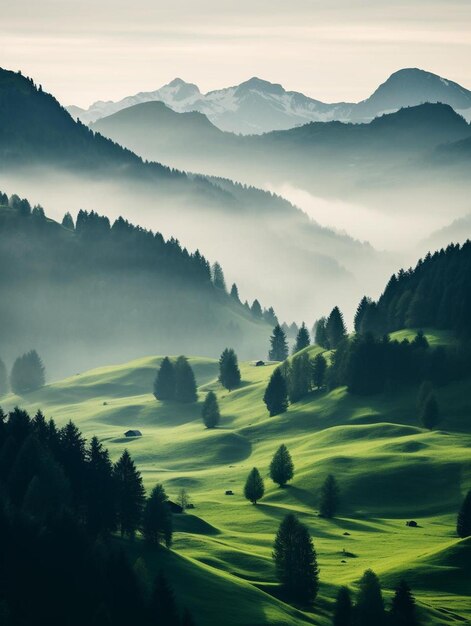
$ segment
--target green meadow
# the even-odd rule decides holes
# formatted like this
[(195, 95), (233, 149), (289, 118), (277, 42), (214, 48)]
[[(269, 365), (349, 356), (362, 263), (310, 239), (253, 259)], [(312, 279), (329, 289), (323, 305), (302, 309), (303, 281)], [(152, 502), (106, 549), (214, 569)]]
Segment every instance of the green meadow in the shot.
[[(426, 431), (418, 424), (416, 406), (417, 387), (369, 397), (350, 396), (343, 387), (330, 392), (314, 392), (283, 415), (270, 418), (262, 399), (266, 384), (276, 364), (241, 363), (242, 385), (230, 393), (217, 382), (218, 362), (207, 358), (189, 358), (199, 386), (199, 404), (159, 403), (152, 394), (152, 384), (162, 357), (149, 356), (128, 363), (92, 370), (51, 384), (25, 397), (7, 396), (2, 403), (5, 410), (18, 405), (32, 412), (40, 408), (60, 425), (72, 418), (86, 436), (99, 435), (115, 460), (124, 448), (128, 448), (142, 473), (147, 490), (160, 481), (171, 499), (176, 499), (180, 487), (186, 488), (196, 509), (174, 517), (176, 531), (172, 550), (144, 550), (140, 539), (124, 543), (134, 559), (142, 555), (151, 574), (164, 564), (180, 602), (189, 605), (200, 626), (329, 624), (337, 586), (347, 584), (353, 589), (364, 570), (371, 567), (380, 577), (387, 602), (396, 583), (404, 576), (417, 596), (423, 625), (468, 623), (471, 618), (471, 540), (457, 540), (455, 529), (456, 513), (471, 482), (471, 380), (464, 380), (436, 390), (443, 420), (435, 432)], [(284, 602), (277, 585), (271, 555), (273, 539), (280, 522), (287, 512), (295, 512), (311, 531), (320, 564), (321, 592), (311, 613), (300, 610)], [(317, 517), (318, 490), (329, 472), (335, 475), (341, 487), (341, 509), (338, 518), (332, 521)], [(280, 443), (287, 444), (295, 465), (295, 477), (289, 486), (281, 490), (269, 480), (268, 465)], [(255, 507), (243, 498), (243, 487), (247, 473), (256, 465), (265, 479), (266, 497)], [(222, 415), (220, 427), (206, 431), (200, 417), (202, 400), (209, 389), (217, 393)], [(451, 343), (449, 334), (426, 333), (431, 344)], [(124, 431), (138, 428), (144, 436), (126, 440)], [(416, 519), (419, 528), (406, 527), (406, 520)], [(399, 340), (414, 334), (406, 330), (396, 334)], [(318, 347), (307, 348), (313, 355)]]

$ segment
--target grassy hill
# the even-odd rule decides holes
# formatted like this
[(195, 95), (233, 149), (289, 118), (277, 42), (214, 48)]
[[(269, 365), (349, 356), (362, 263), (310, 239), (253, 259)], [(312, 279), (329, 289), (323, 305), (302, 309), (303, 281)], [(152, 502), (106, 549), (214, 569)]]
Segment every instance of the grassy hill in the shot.
[[(142, 472), (147, 489), (162, 481), (171, 499), (185, 486), (196, 508), (194, 512), (176, 516), (174, 551), (145, 552), (144, 559), (151, 572), (164, 563), (179, 598), (193, 608), (198, 624), (259, 625), (329, 624), (332, 601), (339, 584), (355, 585), (364, 570), (371, 566), (380, 576), (387, 597), (402, 575), (410, 582), (420, 603), (424, 623), (435, 625), (458, 623), (471, 619), (471, 612), (466, 596), (470, 580), (470, 541), (459, 541), (455, 535), (456, 510), (471, 482), (471, 406), (468, 395), (469, 379), (437, 390), (444, 418), (438, 431), (428, 432), (418, 426), (415, 407), (416, 389), (369, 397), (352, 397), (342, 388), (326, 393), (315, 393), (291, 407), (285, 415), (269, 418), (261, 397), (275, 364), (257, 367), (252, 363), (242, 363), (242, 387), (229, 393), (218, 384), (216, 360), (191, 358), (201, 395), (198, 405), (161, 404), (149, 393), (160, 357), (148, 357), (122, 365), (97, 369), (68, 378), (22, 398), (7, 396), (1, 400), (4, 410), (18, 404), (33, 411), (40, 407), (60, 424), (72, 418), (88, 438), (96, 433), (105, 441), (114, 459), (127, 446)], [(321, 595), (312, 613), (300, 612), (280, 599), (271, 557), (274, 535), (283, 516), (292, 510), (309, 526), (318, 554), (321, 572)], [(317, 491), (329, 472), (335, 473), (342, 490), (342, 505), (339, 517), (331, 522), (317, 516)], [(267, 474), (271, 457), (281, 443), (288, 445), (295, 465), (295, 478), (290, 486), (282, 490), (272, 484)], [(212, 432), (204, 429), (199, 414), (204, 393), (212, 388), (219, 395), (222, 417), (221, 426)], [(252, 506), (243, 498), (243, 483), (252, 466), (257, 466), (265, 478), (266, 496), (258, 506)], [(427, 333), (430, 343), (448, 343), (450, 339), (446, 333)], [(128, 440), (122, 435), (129, 428), (140, 428), (144, 437)], [(135, 559), (144, 551), (141, 541), (127, 546)], [(419, 528), (406, 527), (407, 519), (416, 519)], [(234, 491), (234, 496), (224, 496), (226, 488)], [(414, 334), (410, 331), (401, 331), (398, 337)]]

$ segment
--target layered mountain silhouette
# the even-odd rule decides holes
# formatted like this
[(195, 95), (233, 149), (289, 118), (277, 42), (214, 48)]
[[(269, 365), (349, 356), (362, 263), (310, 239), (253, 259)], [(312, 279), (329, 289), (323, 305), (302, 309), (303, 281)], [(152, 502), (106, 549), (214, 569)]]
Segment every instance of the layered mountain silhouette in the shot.
[(196, 85), (177, 79), (155, 91), (140, 93), (116, 102), (95, 102), (86, 110), (75, 106), (67, 107), (70, 113), (87, 124), (134, 105), (154, 101), (161, 101), (178, 113), (196, 111), (205, 114), (214, 125), (223, 130), (241, 134), (258, 134), (275, 130), (283, 130), (315, 121), (367, 122), (385, 113), (393, 112), (401, 108), (419, 105), (427, 102), (448, 104), (467, 119), (471, 121), (471, 92), (458, 84), (430, 72), (415, 68), (407, 68), (395, 72), (366, 99), (358, 103), (341, 102), (329, 104), (310, 98), (299, 92), (287, 91), (281, 86), (255, 77), (238, 85), (202, 94)]
[[(312, 320), (331, 305), (341, 302), (347, 313), (353, 309), (361, 289), (354, 276), (373, 262), (376, 269), (381, 267), (376, 253), (371, 247), (318, 225), (297, 208), (279, 196), (232, 182), (229, 177), (219, 178), (184, 173), (157, 163), (144, 161), (135, 154), (71, 118), (53, 97), (19, 74), (0, 70), (0, 187), (9, 193), (17, 192), (49, 207), (52, 215), (59, 217), (66, 209), (75, 213), (80, 209), (97, 210), (112, 219), (124, 214), (128, 219), (177, 238), (190, 250), (201, 249), (211, 261), (219, 260), (224, 266), (228, 282), (235, 280), (248, 299), (260, 298), (274, 307), (283, 320), (296, 313)], [(209, 132), (219, 133), (200, 114), (189, 115), (186, 136), (187, 145), (197, 141), (189, 134), (195, 120)], [(306, 284), (311, 280), (322, 293), (322, 299), (314, 292), (306, 293)], [(374, 280), (381, 284), (387, 271), (383, 267)]]

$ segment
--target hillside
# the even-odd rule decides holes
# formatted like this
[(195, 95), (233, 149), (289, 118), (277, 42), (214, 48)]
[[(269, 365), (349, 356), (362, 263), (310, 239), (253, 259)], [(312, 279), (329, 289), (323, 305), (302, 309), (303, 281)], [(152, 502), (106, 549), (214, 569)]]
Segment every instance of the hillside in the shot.
[(110, 224), (108, 218), (92, 213), (79, 212), (75, 226), (72, 221), (64, 226), (46, 217), (41, 209), (31, 209), (12, 196), (9, 206), (0, 206), (0, 264), (3, 269), (0, 276), (0, 326), (3, 330), (0, 341), (0, 355), (10, 364), (20, 354), (35, 348), (40, 352), (52, 377), (106, 361), (113, 362), (156, 350), (184, 350), (189, 345), (193, 351), (215, 356), (227, 345), (233, 345), (242, 353), (255, 358), (264, 347), (270, 326), (252, 315), (245, 307), (212, 282), (209, 262), (198, 252), (190, 253), (174, 239), (166, 240), (162, 235), (134, 226), (121, 218)]
[(471, 116), (471, 92), (460, 85), (430, 72), (415, 68), (404, 68), (394, 73), (367, 98), (359, 103), (326, 103), (309, 97), (299, 92), (285, 90), (281, 85), (254, 77), (238, 85), (216, 90), (203, 94), (196, 85), (186, 82), (179, 78), (152, 92), (142, 92), (116, 102), (108, 101), (96, 101), (86, 110), (73, 106), (67, 107), (70, 114), (88, 124), (138, 104), (160, 101), (178, 113), (196, 111), (206, 115), (214, 125), (223, 130), (245, 135), (260, 134), (276, 130), (285, 130), (311, 122), (324, 122), (336, 120), (347, 122), (367, 122), (381, 115), (407, 107), (419, 105), (427, 102), (448, 104), (469, 120)]
[[(151, 357), (118, 366), (101, 368), (63, 380), (23, 398), (8, 396), (1, 400), (5, 410), (19, 403), (32, 411), (40, 407), (61, 425), (72, 417), (87, 436), (99, 434), (115, 458), (127, 446), (142, 471), (147, 488), (161, 480), (172, 499), (181, 487), (188, 489), (196, 510), (176, 517), (177, 531), (173, 553), (143, 556), (151, 572), (164, 562), (179, 599), (191, 605), (198, 623), (238, 625), (242, 622), (257, 625), (317, 623), (327, 625), (336, 589), (341, 583), (354, 587), (365, 568), (372, 567), (380, 577), (387, 595), (401, 576), (405, 575), (418, 599), (423, 623), (435, 626), (462, 622), (471, 618), (465, 597), (469, 579), (469, 542), (457, 540), (454, 533), (456, 511), (469, 484), (471, 427), (466, 390), (469, 379), (437, 390), (444, 417), (439, 431), (425, 431), (418, 425), (415, 406), (416, 389), (363, 398), (351, 396), (342, 387), (330, 392), (314, 393), (289, 408), (286, 414), (269, 419), (261, 397), (274, 366), (254, 367), (253, 363), (242, 364), (242, 387), (228, 394), (216, 381), (217, 362), (207, 359), (190, 359), (198, 380), (201, 401), (204, 391), (215, 390), (221, 403), (222, 425), (213, 431), (203, 429), (198, 407), (158, 403), (149, 391), (161, 358)], [(313, 613), (301, 613), (278, 599), (273, 587), (274, 571), (270, 556), (274, 534), (283, 515), (293, 510), (312, 532), (321, 567), (321, 596)], [(317, 517), (318, 490), (328, 472), (336, 473), (343, 494), (340, 516), (334, 522)], [(289, 447), (295, 466), (295, 479), (285, 490), (274, 487), (267, 475), (269, 461), (281, 442)], [(266, 481), (267, 495), (256, 508), (245, 501), (241, 492), (247, 473), (255, 464), (261, 471)], [(140, 428), (144, 437), (130, 441), (122, 436), (127, 428)], [(448, 335), (432, 332), (427, 334), (431, 343), (448, 343)], [(141, 553), (141, 541), (129, 548), (134, 559)], [(415, 518), (420, 527), (407, 528), (404, 521)], [(238, 608), (235, 612), (230, 599), (237, 590)], [(235, 496), (224, 496), (225, 489), (233, 489)], [(397, 337), (413, 336), (404, 332)]]

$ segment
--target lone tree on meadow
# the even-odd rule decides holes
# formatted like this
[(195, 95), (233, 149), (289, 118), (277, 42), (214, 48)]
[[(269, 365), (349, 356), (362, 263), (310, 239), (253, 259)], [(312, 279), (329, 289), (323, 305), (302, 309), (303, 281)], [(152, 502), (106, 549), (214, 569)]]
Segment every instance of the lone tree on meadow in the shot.
[(393, 598), (390, 612), (391, 622), (392, 626), (417, 626), (418, 622), (416, 614), (416, 607), (415, 600), (410, 588), (405, 580), (401, 580), (396, 588), (394, 597)]
[(219, 424), (220, 420), (220, 412), (216, 395), (213, 391), (209, 391), (204, 401), (202, 409), (202, 418), (205, 425), (208, 429), (215, 428)]
[(197, 388), (194, 373), (186, 357), (184, 356), (179, 356), (175, 365), (175, 399), (180, 402), (187, 403), (197, 402)]
[(277, 576), (285, 592), (291, 598), (305, 605), (312, 604), (317, 595), (319, 587), (319, 573), (316, 552), (307, 527), (299, 521), (294, 514), (288, 514), (280, 524), (274, 543), (273, 557), (275, 564)]
[(244, 494), (245, 498), (255, 505), (263, 497), (264, 493), (264, 482), (257, 468), (255, 466), (249, 474), (246, 481), (244, 489)]
[(380, 626), (384, 624), (385, 616), (384, 604), (379, 579), (371, 569), (367, 569), (364, 573), (359, 582), (359, 588), (355, 610), (357, 621), (362, 626)]
[(440, 414), (438, 404), (435, 396), (432, 392), (424, 402), (420, 416), (420, 420), (423, 426), (431, 431), (439, 423), (440, 419)]
[(270, 348), (269, 352), (268, 357), (270, 361), (284, 361), (288, 356), (288, 346), (285, 332), (278, 323), (274, 328), (272, 334), (270, 338)]
[(116, 493), (117, 515), (117, 519), (120, 531), (122, 536), (127, 535), (133, 537), (141, 522), (143, 508), (145, 503), (145, 491), (143, 485), (141, 474), (137, 469), (128, 451), (125, 449), (120, 458), (114, 466), (114, 480)]
[(165, 543), (167, 548), (171, 547), (173, 530), (172, 527), (172, 515), (168, 503), (168, 498), (162, 485), (158, 483), (153, 489), (150, 496), (146, 502), (143, 514), (142, 525), (142, 530), (144, 538), (149, 544), (154, 545)]
[(312, 382), (313, 386), (319, 389), (323, 388), (325, 384), (327, 368), (327, 362), (323, 354), (317, 354), (314, 358), (312, 362)]
[(304, 322), (302, 324), (298, 331), (293, 349), (293, 353), (296, 353), (304, 349), (310, 345), (310, 338), (309, 333)]
[(353, 608), (350, 590), (345, 585), (339, 588), (336, 599), (332, 624), (334, 626), (352, 626), (353, 622)]
[(263, 400), (266, 405), (271, 417), (285, 412), (288, 407), (288, 389), (286, 381), (279, 366), (272, 374), (264, 394)]
[(10, 377), (10, 383), (12, 391), (17, 394), (27, 393), (38, 389), (44, 386), (45, 382), (45, 368), (43, 363), (36, 350), (32, 350), (24, 354), (16, 359), (13, 365)]
[(224, 387), (230, 391), (234, 389), (240, 385), (241, 379), (237, 356), (235, 352), (232, 348), (226, 348), (221, 355), (219, 362), (219, 381)]
[(330, 349), (336, 349), (341, 341), (346, 337), (347, 333), (342, 313), (338, 307), (334, 307), (329, 316), (326, 323), (326, 333)]
[(320, 493), (319, 512), (321, 516), (330, 519), (335, 516), (338, 509), (339, 499), (339, 490), (337, 482), (333, 475), (328, 475), (323, 484)]
[(273, 457), (270, 466), (270, 476), (273, 481), (281, 487), (284, 487), (288, 481), (292, 480), (294, 473), (294, 467), (291, 456), (285, 444), (281, 444)]
[(175, 367), (167, 355), (162, 361), (155, 380), (154, 383), (154, 396), (159, 400), (163, 401), (174, 400), (176, 391), (176, 384)]
[(462, 505), (458, 514), (457, 521), (457, 533), (460, 538), (465, 538), (471, 536), (471, 490), (469, 490), (463, 501)]

